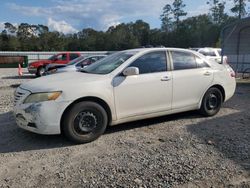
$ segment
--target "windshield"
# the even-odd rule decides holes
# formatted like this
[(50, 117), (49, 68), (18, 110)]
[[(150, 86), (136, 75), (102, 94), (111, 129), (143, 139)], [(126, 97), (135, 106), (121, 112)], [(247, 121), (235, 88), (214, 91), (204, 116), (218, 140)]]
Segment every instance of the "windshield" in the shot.
[(47, 60), (54, 60), (56, 57), (56, 55), (54, 55), (52, 56)]
[(73, 65), (86, 58), (83, 56), (81, 56), (69, 62), (67, 65)]
[(125, 51), (121, 52), (118, 52), (108, 56), (89, 66), (83, 69), (82, 72), (94, 74), (107, 74), (113, 71), (131, 57), (137, 53), (137, 51)]

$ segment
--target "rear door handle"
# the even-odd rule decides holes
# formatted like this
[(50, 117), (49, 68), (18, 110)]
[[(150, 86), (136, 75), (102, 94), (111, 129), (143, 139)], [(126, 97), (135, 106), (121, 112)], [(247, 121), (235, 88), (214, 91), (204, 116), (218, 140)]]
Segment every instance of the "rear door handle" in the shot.
[(168, 81), (172, 79), (168, 76), (164, 76), (166, 77), (162, 77), (161, 80), (162, 81)]
[(208, 71), (207, 71), (203, 74), (206, 76), (210, 76), (212, 73)]

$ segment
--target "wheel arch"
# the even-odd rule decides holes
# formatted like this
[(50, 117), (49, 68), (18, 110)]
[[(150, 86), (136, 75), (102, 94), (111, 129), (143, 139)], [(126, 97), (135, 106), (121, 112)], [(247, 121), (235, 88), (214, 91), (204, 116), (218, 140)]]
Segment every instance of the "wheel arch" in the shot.
[(216, 88), (220, 90), (222, 94), (223, 99), (223, 103), (225, 100), (225, 96), (226, 98), (225, 93), (225, 89), (223, 88), (224, 87), (218, 84), (212, 86), (208, 89), (212, 88)]
[(67, 106), (62, 115), (60, 121), (60, 129), (62, 133), (62, 122), (64, 118), (66, 113), (76, 104), (80, 102), (87, 101), (94, 102), (100, 105), (104, 108), (107, 113), (108, 117), (108, 126), (111, 123), (112, 119), (112, 113), (110, 108), (107, 102), (106, 102), (102, 99), (97, 97), (89, 96), (87, 97), (83, 97), (76, 100)]
[(226, 96), (225, 95), (225, 90), (223, 86), (219, 84), (215, 84), (211, 86), (203, 93), (203, 94), (201, 98), (199, 103), (199, 107), (198, 108), (202, 107), (201, 106), (202, 101), (204, 97), (204, 96), (209, 89), (212, 88), (216, 88), (220, 90), (222, 94), (223, 100), (224, 103), (225, 99)]
[[(39, 64), (41, 65), (37, 66), (36, 70), (36, 74), (38, 74), (38, 71), (42, 68), (44, 68), (45, 70), (46, 65), (44, 64)], [(41, 76), (42, 76), (42, 75), (41, 74)]]

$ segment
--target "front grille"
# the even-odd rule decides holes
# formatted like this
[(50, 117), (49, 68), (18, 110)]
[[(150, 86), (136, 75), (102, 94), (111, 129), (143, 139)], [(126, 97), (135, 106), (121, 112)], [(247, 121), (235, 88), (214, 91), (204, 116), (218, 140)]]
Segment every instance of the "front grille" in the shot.
[(20, 102), (29, 95), (29, 92), (28, 91), (23, 89), (19, 87), (15, 92), (14, 97), (14, 105), (18, 104)]

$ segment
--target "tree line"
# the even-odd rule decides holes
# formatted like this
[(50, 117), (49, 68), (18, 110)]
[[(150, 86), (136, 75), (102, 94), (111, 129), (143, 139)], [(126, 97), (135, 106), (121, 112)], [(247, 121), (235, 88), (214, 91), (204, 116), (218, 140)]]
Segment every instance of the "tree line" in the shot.
[(111, 27), (106, 31), (97, 31), (91, 28), (85, 28), (77, 33), (69, 34), (65, 34), (54, 31), (50, 31), (48, 27), (43, 25), (33, 25), (26, 23), (21, 23), (20, 25), (16, 26), (10, 23), (5, 23), (4, 29), (0, 34), (0, 51), (86, 51), (96, 51), (103, 50), (107, 51), (120, 50), (150, 45), (155, 46), (182, 47), (182, 48), (199, 47), (209, 46), (214, 47), (220, 47), (220, 32), (224, 26), (247, 15), (246, 4), (247, 0), (231, 0), (234, 4), (230, 11), (235, 15), (230, 17), (225, 10), (226, 1), (222, 0), (208, 0), (207, 4), (210, 6), (209, 13), (191, 17), (186, 17), (189, 15), (185, 11), (185, 5), (182, 0), (174, 0), (173, 4), (168, 4), (163, 7), (163, 11), (160, 17), (162, 25), (160, 29), (150, 29), (150, 25), (142, 20), (138, 20), (130, 23), (124, 23)]

